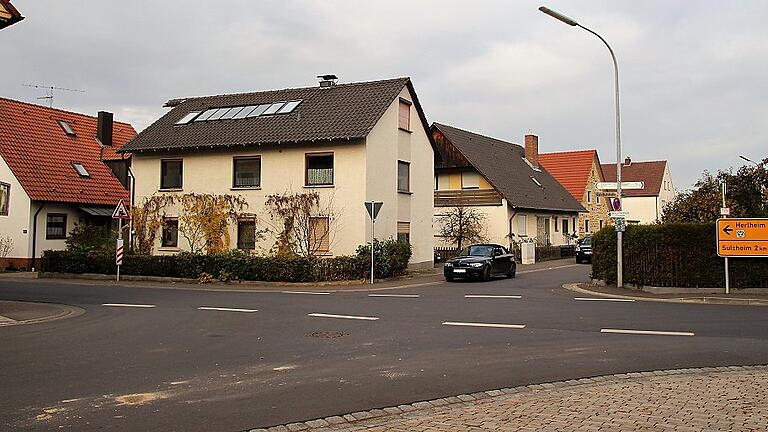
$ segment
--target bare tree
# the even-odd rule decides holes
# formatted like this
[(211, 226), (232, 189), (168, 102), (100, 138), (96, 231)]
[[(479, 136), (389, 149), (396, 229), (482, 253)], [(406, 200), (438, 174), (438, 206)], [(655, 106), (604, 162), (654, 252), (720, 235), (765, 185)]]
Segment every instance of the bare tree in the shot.
[(480, 242), (485, 240), (485, 224), (486, 216), (483, 212), (476, 208), (464, 206), (454, 206), (436, 217), (439, 225), (438, 230), (438, 235), (457, 245), (458, 250), (462, 248), (464, 244)]
[(0, 236), (0, 258), (6, 258), (10, 253), (14, 246), (14, 242), (10, 235), (6, 235), (4, 236)]
[(317, 192), (301, 193), (287, 193), (269, 195), (266, 202), (274, 230), (278, 234), (272, 251), (279, 256), (295, 255), (306, 256), (314, 256), (323, 254), (333, 244), (338, 227), (338, 210), (335, 209), (333, 195), (323, 201)]

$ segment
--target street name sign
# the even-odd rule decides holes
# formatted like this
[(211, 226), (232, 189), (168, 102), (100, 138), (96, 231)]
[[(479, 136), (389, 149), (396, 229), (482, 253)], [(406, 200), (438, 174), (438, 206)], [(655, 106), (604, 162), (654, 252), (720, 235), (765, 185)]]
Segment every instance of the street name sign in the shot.
[[(636, 190), (644, 188), (644, 181), (638, 181), (636, 182), (621, 182), (622, 190)], [(618, 186), (616, 182), (595, 182), (595, 188), (599, 190), (617, 190), (617, 186)]]
[(732, 219), (718, 219), (716, 225), (717, 251), (719, 257), (768, 257), (768, 218), (755, 218), (751, 219), (743, 218), (734, 218)]
[(612, 211), (607, 214), (611, 218), (621, 218), (625, 219), (629, 216), (629, 212), (625, 211)]

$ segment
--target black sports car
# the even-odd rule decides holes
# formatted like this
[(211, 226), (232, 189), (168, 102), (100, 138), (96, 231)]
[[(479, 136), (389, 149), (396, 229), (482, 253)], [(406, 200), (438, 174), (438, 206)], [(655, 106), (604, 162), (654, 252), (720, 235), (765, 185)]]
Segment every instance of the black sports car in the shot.
[(495, 244), (477, 244), (466, 247), (462, 250), (457, 257), (447, 261), (444, 266), (444, 276), (447, 281), (452, 281), (456, 278), (477, 278), (486, 281), (490, 280), (493, 276), (503, 276), (509, 278), (515, 277), (516, 271), (516, 264), (513, 256), (505, 247)]

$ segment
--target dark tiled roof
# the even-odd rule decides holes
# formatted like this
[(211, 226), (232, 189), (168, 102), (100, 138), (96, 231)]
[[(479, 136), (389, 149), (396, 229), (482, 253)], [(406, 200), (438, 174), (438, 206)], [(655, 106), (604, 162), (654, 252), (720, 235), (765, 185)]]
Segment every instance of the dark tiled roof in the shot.
[[(660, 192), (667, 161), (647, 161), (639, 162), (631, 161), (630, 165), (622, 164), (622, 182), (640, 181), (644, 181), (644, 188), (635, 190), (622, 190), (622, 195), (627, 197), (654, 196), (658, 196)], [(606, 182), (616, 182), (616, 164), (602, 164), (602, 168)]]
[[(96, 205), (115, 205), (119, 199), (128, 200), (129, 194), (107, 165), (99, 159), (121, 159), (113, 153), (137, 134), (132, 126), (126, 123), (113, 122), (113, 147), (102, 149), (96, 140), (97, 118), (90, 116), (36, 105), (9, 99), (0, 98), (0, 153), (31, 200), (76, 203)], [(79, 176), (72, 165), (73, 161), (81, 163), (91, 176), (86, 178)], [(67, 136), (58, 121), (65, 120), (76, 133), (75, 137)]]
[[(176, 99), (170, 105), (175, 107), (142, 132), (124, 147), (124, 151), (139, 152), (157, 150), (165, 150), (321, 141), (340, 139), (357, 139), (366, 137), (386, 110), (404, 87), (408, 87), (416, 99), (410, 78), (397, 78), (388, 80), (343, 84), (322, 88), (318, 86), (311, 87), (225, 95)], [(303, 100), (301, 104), (290, 114), (254, 117), (245, 119), (195, 122), (184, 125), (175, 126), (176, 122), (190, 112), (219, 107), (255, 105), (290, 100)], [(429, 128), (417, 99), (413, 100), (426, 132)]]
[[(543, 169), (536, 171), (524, 161), (524, 148), (518, 145), (474, 133), (443, 124), (433, 123), (433, 127), (440, 131), (513, 207), (529, 209), (584, 212), (585, 210), (564, 187)], [(542, 186), (538, 186), (531, 178), (535, 178)]]

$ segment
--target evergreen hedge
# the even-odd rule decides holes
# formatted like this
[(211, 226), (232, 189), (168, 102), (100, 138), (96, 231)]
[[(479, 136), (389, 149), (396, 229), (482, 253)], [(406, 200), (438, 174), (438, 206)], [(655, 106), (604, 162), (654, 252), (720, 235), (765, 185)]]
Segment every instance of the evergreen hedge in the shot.
[[(629, 225), (623, 237), (624, 275), (624, 282), (643, 286), (716, 288), (725, 286), (724, 267), (724, 259), (717, 256), (715, 230), (715, 223), (667, 223), (654, 225)], [(616, 233), (613, 226), (604, 228), (592, 236), (592, 277), (611, 283), (616, 283)], [(734, 258), (729, 260), (730, 284), (732, 288), (768, 288), (768, 258)]]
[[(270, 257), (254, 256), (238, 250), (231, 250), (221, 254), (202, 255), (183, 252), (175, 255), (156, 256), (142, 255), (125, 255), (120, 274), (127, 275), (188, 278), (196, 279), (205, 273), (218, 280), (242, 280), (280, 282), (309, 282), (365, 279), (370, 277), (370, 246), (359, 248), (357, 255), (327, 258), (303, 257)], [(44, 251), (41, 267), (42, 272), (115, 274), (114, 255), (95, 251), (72, 250), (68, 251), (50, 251)], [(411, 254), (410, 244), (389, 240), (376, 243), (376, 277), (390, 277), (405, 273)]]

